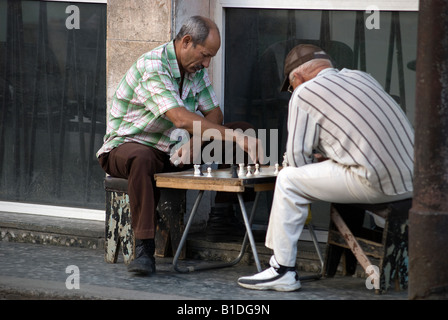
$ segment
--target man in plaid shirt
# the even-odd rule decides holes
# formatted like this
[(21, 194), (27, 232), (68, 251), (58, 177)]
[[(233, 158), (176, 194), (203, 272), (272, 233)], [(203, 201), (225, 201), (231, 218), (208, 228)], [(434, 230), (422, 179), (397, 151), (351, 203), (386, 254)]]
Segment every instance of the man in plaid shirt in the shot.
[(136, 239), (136, 257), (128, 267), (128, 271), (149, 274), (155, 272), (155, 262), (154, 258), (155, 214), (159, 196), (153, 177), (155, 173), (176, 170), (176, 166), (192, 163), (192, 143), (186, 144), (170, 157), (170, 153), (177, 140), (177, 135), (173, 135), (174, 129), (182, 129), (193, 135), (193, 124), (201, 128), (201, 135), (208, 129), (220, 130), (222, 140), (233, 142), (246, 152), (253, 162), (258, 161), (257, 155), (258, 139), (243, 134), (237, 131), (230, 135), (224, 131), (228, 129), (249, 129), (248, 124), (236, 123), (222, 125), (223, 116), (206, 70), (220, 47), (220, 35), (216, 24), (209, 19), (195, 15), (186, 21), (174, 40), (142, 55), (127, 72), (121, 81), (113, 97), (108, 116), (107, 129), (103, 145), (96, 154), (104, 171), (112, 176), (128, 179), (128, 192), (132, 216), (132, 225)]

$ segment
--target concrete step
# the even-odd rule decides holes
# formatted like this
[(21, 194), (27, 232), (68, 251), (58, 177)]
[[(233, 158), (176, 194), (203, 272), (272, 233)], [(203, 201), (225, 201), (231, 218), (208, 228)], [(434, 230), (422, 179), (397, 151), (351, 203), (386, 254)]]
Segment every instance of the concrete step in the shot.
[[(187, 243), (187, 257), (199, 260), (216, 261), (224, 261), (229, 262), (235, 259), (240, 253), (242, 243), (242, 239), (234, 238), (226, 242), (208, 242), (203, 234), (196, 233), (191, 236)], [(321, 268), (319, 259), (315, 247), (311, 241), (299, 241), (299, 247), (300, 251), (297, 258), (297, 266), (298, 270), (310, 272), (318, 272)], [(272, 256), (272, 251), (265, 246), (261, 236), (256, 239), (257, 252), (263, 268), (268, 265), (270, 257)], [(251, 250), (249, 245), (240, 263), (251, 265), (255, 264)], [(322, 254), (325, 254), (325, 244), (320, 242), (319, 247)]]
[(30, 243), (76, 247), (96, 249), (104, 249), (104, 235), (105, 231), (104, 222), (99, 221), (56, 217), (51, 216), (4, 212), (0, 212), (0, 240), (13, 242)]
[[(104, 222), (100, 221), (57, 217), (41, 215), (24, 214), (20, 213), (0, 212), (0, 241), (4, 241), (73, 247), (87, 248), (98, 250), (104, 250), (105, 234), (105, 227)], [(204, 232), (197, 232), (189, 235), (187, 242), (187, 259), (214, 261), (231, 261), (239, 255), (242, 239), (232, 238), (225, 242), (208, 242)], [(299, 241), (299, 252), (297, 260), (298, 270), (310, 272), (319, 272), (321, 265), (312, 241)], [(262, 266), (267, 265), (272, 252), (264, 246), (264, 233), (257, 232), (256, 236), (257, 250)], [(249, 245), (247, 250), (240, 263), (253, 266), (254, 262)], [(325, 254), (325, 243), (320, 242), (319, 246), (322, 254)], [(307, 235), (307, 229), (303, 233)]]

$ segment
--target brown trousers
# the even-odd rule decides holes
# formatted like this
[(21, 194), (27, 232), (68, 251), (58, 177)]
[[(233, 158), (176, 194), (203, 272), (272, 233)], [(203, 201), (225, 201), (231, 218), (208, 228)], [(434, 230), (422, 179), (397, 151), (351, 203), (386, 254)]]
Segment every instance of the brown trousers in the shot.
[[(152, 239), (155, 237), (156, 222), (156, 209), (160, 196), (160, 192), (155, 184), (154, 173), (179, 171), (188, 169), (192, 167), (191, 165), (178, 168), (172, 165), (169, 160), (169, 155), (154, 148), (137, 143), (125, 143), (100, 156), (98, 160), (101, 166), (106, 173), (114, 177), (124, 178), (128, 180), (128, 192), (130, 207), (132, 213), (131, 220), (136, 239)], [(244, 131), (253, 127), (249, 124), (244, 122), (232, 122), (224, 125), (231, 129), (240, 129)], [(228, 194), (218, 193), (214, 202), (222, 202), (233, 201)]]

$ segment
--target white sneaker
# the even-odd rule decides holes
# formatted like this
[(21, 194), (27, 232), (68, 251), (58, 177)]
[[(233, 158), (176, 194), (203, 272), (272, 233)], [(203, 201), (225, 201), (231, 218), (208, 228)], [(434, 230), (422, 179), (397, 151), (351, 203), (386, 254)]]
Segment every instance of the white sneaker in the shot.
[(259, 273), (252, 276), (242, 277), (238, 278), (238, 284), (245, 288), (259, 290), (291, 291), (297, 290), (301, 288), (301, 284), (297, 273), (294, 268), (286, 268), (286, 272), (282, 271), (280, 266), (276, 261), (274, 256), (271, 256), (270, 263), (271, 267)]

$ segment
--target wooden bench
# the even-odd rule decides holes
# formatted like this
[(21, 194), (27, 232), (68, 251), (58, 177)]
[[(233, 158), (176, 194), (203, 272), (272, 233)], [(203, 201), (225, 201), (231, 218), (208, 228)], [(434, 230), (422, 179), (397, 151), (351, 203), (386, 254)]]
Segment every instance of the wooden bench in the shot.
[[(120, 246), (122, 247), (124, 263), (127, 264), (134, 258), (135, 239), (131, 225), (131, 213), (127, 191), (129, 182), (125, 179), (107, 176), (104, 181), (104, 185), (106, 192), (106, 212), (105, 235), (105, 261), (109, 263), (116, 263)], [(159, 204), (157, 208), (157, 226), (155, 239), (156, 247), (155, 254), (162, 257), (169, 256), (176, 252), (184, 229), (183, 217), (186, 210), (186, 195), (185, 190), (173, 189), (162, 189), (160, 197)], [(181, 255), (182, 260), (185, 256), (185, 249)]]
[[(407, 289), (408, 279), (408, 213), (412, 204), (412, 198), (400, 201), (380, 204), (331, 204), (331, 216), (323, 274), (330, 277), (335, 275), (342, 256), (344, 256), (343, 267), (343, 274), (351, 276), (355, 273), (358, 261), (375, 286), (375, 293), (385, 293), (395, 281), (395, 290), (402, 290)], [(364, 217), (368, 212), (385, 220), (384, 228), (368, 229), (363, 227)], [(377, 274), (373, 274), (375, 266), (368, 257), (378, 258)]]

